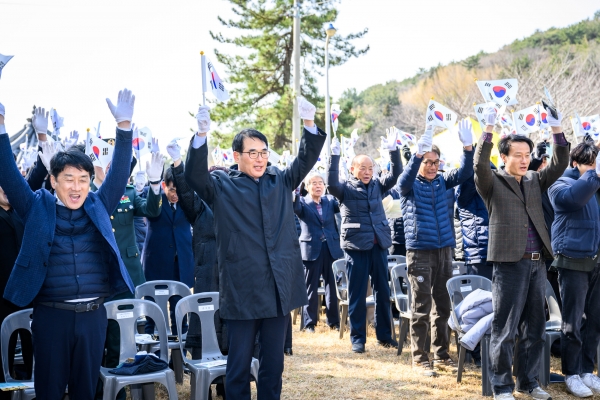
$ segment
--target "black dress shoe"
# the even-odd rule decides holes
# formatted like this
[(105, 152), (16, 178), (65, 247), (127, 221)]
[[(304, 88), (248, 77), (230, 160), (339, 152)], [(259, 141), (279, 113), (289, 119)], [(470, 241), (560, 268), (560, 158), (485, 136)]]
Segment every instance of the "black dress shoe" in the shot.
[(391, 339), (387, 341), (382, 341), (378, 340), (377, 343), (381, 346), (385, 348), (397, 348), (398, 346), (398, 342), (392, 339)]
[(306, 332), (311, 333), (315, 333), (315, 325), (311, 324), (307, 325), (304, 329)]
[(284, 350), (284, 354), (288, 356), (292, 356), (293, 354), (292, 348), (285, 348)]
[(334, 330), (339, 331), (340, 329), (340, 325), (338, 324), (333, 324), (335, 325), (331, 325), (329, 326), (331, 330)]
[(365, 351), (365, 345), (362, 343), (356, 343), (352, 345), (352, 351), (356, 353), (364, 353)]

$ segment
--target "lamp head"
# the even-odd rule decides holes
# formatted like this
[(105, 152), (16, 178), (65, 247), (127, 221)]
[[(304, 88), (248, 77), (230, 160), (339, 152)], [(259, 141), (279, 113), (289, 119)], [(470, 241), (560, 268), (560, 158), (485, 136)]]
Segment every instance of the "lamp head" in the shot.
[(331, 37), (335, 34), (337, 30), (336, 29), (333, 25), (334, 24), (330, 23), (329, 24), (326, 29), (326, 33), (327, 37)]

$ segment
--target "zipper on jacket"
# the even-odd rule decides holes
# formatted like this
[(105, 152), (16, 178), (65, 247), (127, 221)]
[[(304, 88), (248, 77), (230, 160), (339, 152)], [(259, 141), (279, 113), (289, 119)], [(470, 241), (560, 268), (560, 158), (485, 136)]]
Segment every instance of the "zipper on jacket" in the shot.
[(438, 246), (442, 245), (441, 244), (440, 236), (438, 219), (436, 207), (435, 196), (435, 192), (433, 184), (433, 182), (430, 182), (432, 195), (432, 202), (433, 208), (436, 224), (436, 229), (438, 237)]

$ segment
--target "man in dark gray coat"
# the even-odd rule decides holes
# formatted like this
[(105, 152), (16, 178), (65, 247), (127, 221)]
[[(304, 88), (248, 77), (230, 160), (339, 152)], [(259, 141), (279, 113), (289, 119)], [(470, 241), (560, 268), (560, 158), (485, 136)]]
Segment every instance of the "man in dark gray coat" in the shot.
[(197, 115), (199, 130), (192, 140), (187, 157), (185, 172), (186, 180), (199, 196), (213, 208), (216, 234), (221, 316), (227, 321), (229, 341), (226, 394), (231, 399), (250, 399), (250, 366), (256, 333), (260, 332), (261, 348), (259, 358), (258, 399), (279, 399), (282, 385), (285, 316), (292, 310), (307, 304), (307, 294), (304, 286), (303, 269), (292, 204), (292, 193), (316, 163), (326, 137), (314, 124), (315, 106), (300, 98), (299, 109), (305, 126), (297, 157), (284, 171), (268, 165), (268, 139), (256, 129), (245, 129), (236, 135), (232, 144), (236, 164), (228, 172), (220, 171), (208, 172), (208, 148), (205, 137), (210, 127), (209, 107), (200, 107)]

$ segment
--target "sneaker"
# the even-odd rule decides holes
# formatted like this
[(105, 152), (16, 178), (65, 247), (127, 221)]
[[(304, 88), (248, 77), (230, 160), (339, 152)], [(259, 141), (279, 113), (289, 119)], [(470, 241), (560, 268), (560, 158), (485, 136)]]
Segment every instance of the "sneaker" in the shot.
[(354, 343), (356, 344), (352, 344), (352, 351), (356, 353), (364, 353), (365, 351), (365, 347), (364, 343)]
[(595, 394), (600, 394), (600, 378), (597, 376), (591, 373), (585, 373), (580, 375), (581, 380), (585, 386), (586, 386)]
[(528, 390), (519, 390), (519, 392), (529, 395), (532, 398), (538, 400), (551, 400), (552, 398), (550, 395), (538, 386), (538, 387)]
[(420, 371), (421, 375), (428, 377), (435, 377), (438, 375), (433, 369), (432, 365), (429, 361), (425, 361), (423, 362), (418, 362), (413, 364), (413, 369), (421, 370)]
[(381, 341), (379, 340), (377, 341), (378, 345), (379, 345), (385, 348), (398, 348), (398, 342), (392, 339), (391, 339), (387, 341)]
[(494, 394), (493, 398), (495, 399), (493, 400), (515, 400), (512, 394), (513, 393), (506, 393)]
[(449, 372), (453, 373), (457, 373), (458, 369), (457, 364), (450, 358), (446, 358), (448, 359), (440, 360), (434, 360), (433, 363), (435, 367), (435, 368)]

